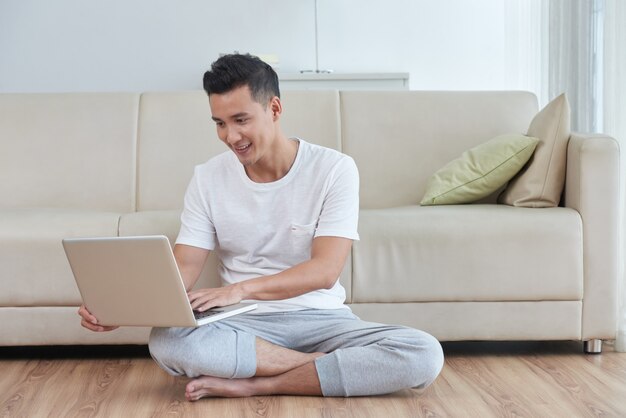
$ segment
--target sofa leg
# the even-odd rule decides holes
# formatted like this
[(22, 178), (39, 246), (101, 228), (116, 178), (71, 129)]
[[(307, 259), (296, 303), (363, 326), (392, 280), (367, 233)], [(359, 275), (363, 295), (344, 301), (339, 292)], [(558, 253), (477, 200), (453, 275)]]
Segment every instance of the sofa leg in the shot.
[(585, 341), (584, 342), (584, 352), (587, 354), (600, 354), (602, 351), (602, 340), (600, 339), (593, 339)]

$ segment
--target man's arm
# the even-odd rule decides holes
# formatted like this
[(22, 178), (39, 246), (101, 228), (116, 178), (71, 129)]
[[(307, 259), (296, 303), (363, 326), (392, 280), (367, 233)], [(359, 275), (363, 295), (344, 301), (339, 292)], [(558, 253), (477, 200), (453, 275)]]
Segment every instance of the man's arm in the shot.
[(199, 310), (205, 310), (217, 306), (224, 306), (237, 303), (244, 299), (267, 300), (280, 300), (295, 297), (315, 290), (332, 288), (340, 275), (352, 245), (352, 239), (325, 236), (315, 238), (313, 241), (310, 260), (306, 261), (277, 274), (257, 278), (220, 288), (212, 289), (203, 289), (189, 293), (192, 307)]
[(176, 262), (184, 283), (186, 290), (190, 291), (198, 280), (210, 251), (205, 249), (181, 244), (176, 244), (173, 251)]

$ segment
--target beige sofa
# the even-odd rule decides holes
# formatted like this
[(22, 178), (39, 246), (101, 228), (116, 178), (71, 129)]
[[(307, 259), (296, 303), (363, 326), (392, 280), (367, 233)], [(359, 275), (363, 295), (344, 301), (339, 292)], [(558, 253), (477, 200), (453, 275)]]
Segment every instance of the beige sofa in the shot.
[[(597, 340), (615, 338), (618, 261), (618, 147), (614, 138), (573, 134), (569, 142), (566, 185), (562, 207), (546, 209), (519, 208), (495, 204), (495, 194), (480, 204), (419, 207), (428, 178), (439, 168), (468, 149), (502, 133), (525, 132), (538, 107), (534, 95), (523, 92), (387, 92), (289, 91), (283, 93), (285, 133), (340, 150), (354, 157), (361, 174), (360, 241), (356, 242), (341, 279), (348, 292), (347, 304), (364, 319), (412, 326), (428, 331), (442, 340), (592, 340), (597, 351)], [(0, 94), (0, 345), (113, 344), (146, 343), (148, 329), (126, 328), (100, 335), (81, 329), (76, 312), (81, 300), (61, 245), (63, 237), (165, 234), (173, 241), (177, 234), (183, 195), (195, 165), (226, 149), (217, 138), (204, 92), (165, 93), (25, 94)], [(213, 258), (205, 268), (202, 285), (218, 285)]]

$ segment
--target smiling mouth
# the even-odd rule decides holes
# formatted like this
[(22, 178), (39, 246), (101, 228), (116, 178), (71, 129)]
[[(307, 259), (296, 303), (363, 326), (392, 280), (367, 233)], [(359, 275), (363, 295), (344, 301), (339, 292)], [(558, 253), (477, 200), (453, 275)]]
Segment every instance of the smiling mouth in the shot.
[(248, 150), (251, 146), (253, 144), (246, 144), (248, 145), (237, 147), (233, 147), (234, 150), (238, 153), (243, 153)]

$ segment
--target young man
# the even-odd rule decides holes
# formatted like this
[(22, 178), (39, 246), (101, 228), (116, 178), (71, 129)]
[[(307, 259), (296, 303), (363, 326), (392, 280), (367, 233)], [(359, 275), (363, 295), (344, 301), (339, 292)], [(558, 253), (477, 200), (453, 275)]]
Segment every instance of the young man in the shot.
[[(338, 279), (357, 233), (359, 180), (356, 165), (351, 158), (336, 151), (286, 137), (279, 126), (282, 110), (277, 76), (270, 66), (252, 55), (221, 56), (203, 76), (219, 138), (231, 149), (197, 167), (186, 194), (181, 229), (173, 252), (187, 288), (192, 289), (210, 251), (217, 250), (221, 263), (220, 274), (225, 286), (188, 292), (193, 309), (201, 310), (252, 300), (259, 304), (259, 309), (197, 328), (154, 328), (150, 338), (150, 352), (158, 364), (171, 374), (193, 378), (186, 388), (187, 399), (196, 400), (206, 396), (246, 396), (276, 394), (351, 396), (382, 394), (410, 387), (425, 387), (434, 381), (444, 364), (441, 346), (431, 335), (413, 329), (365, 322), (356, 317), (344, 303), (345, 292)], [(104, 331), (86, 309), (82, 307), (83, 326), (93, 330)]]

